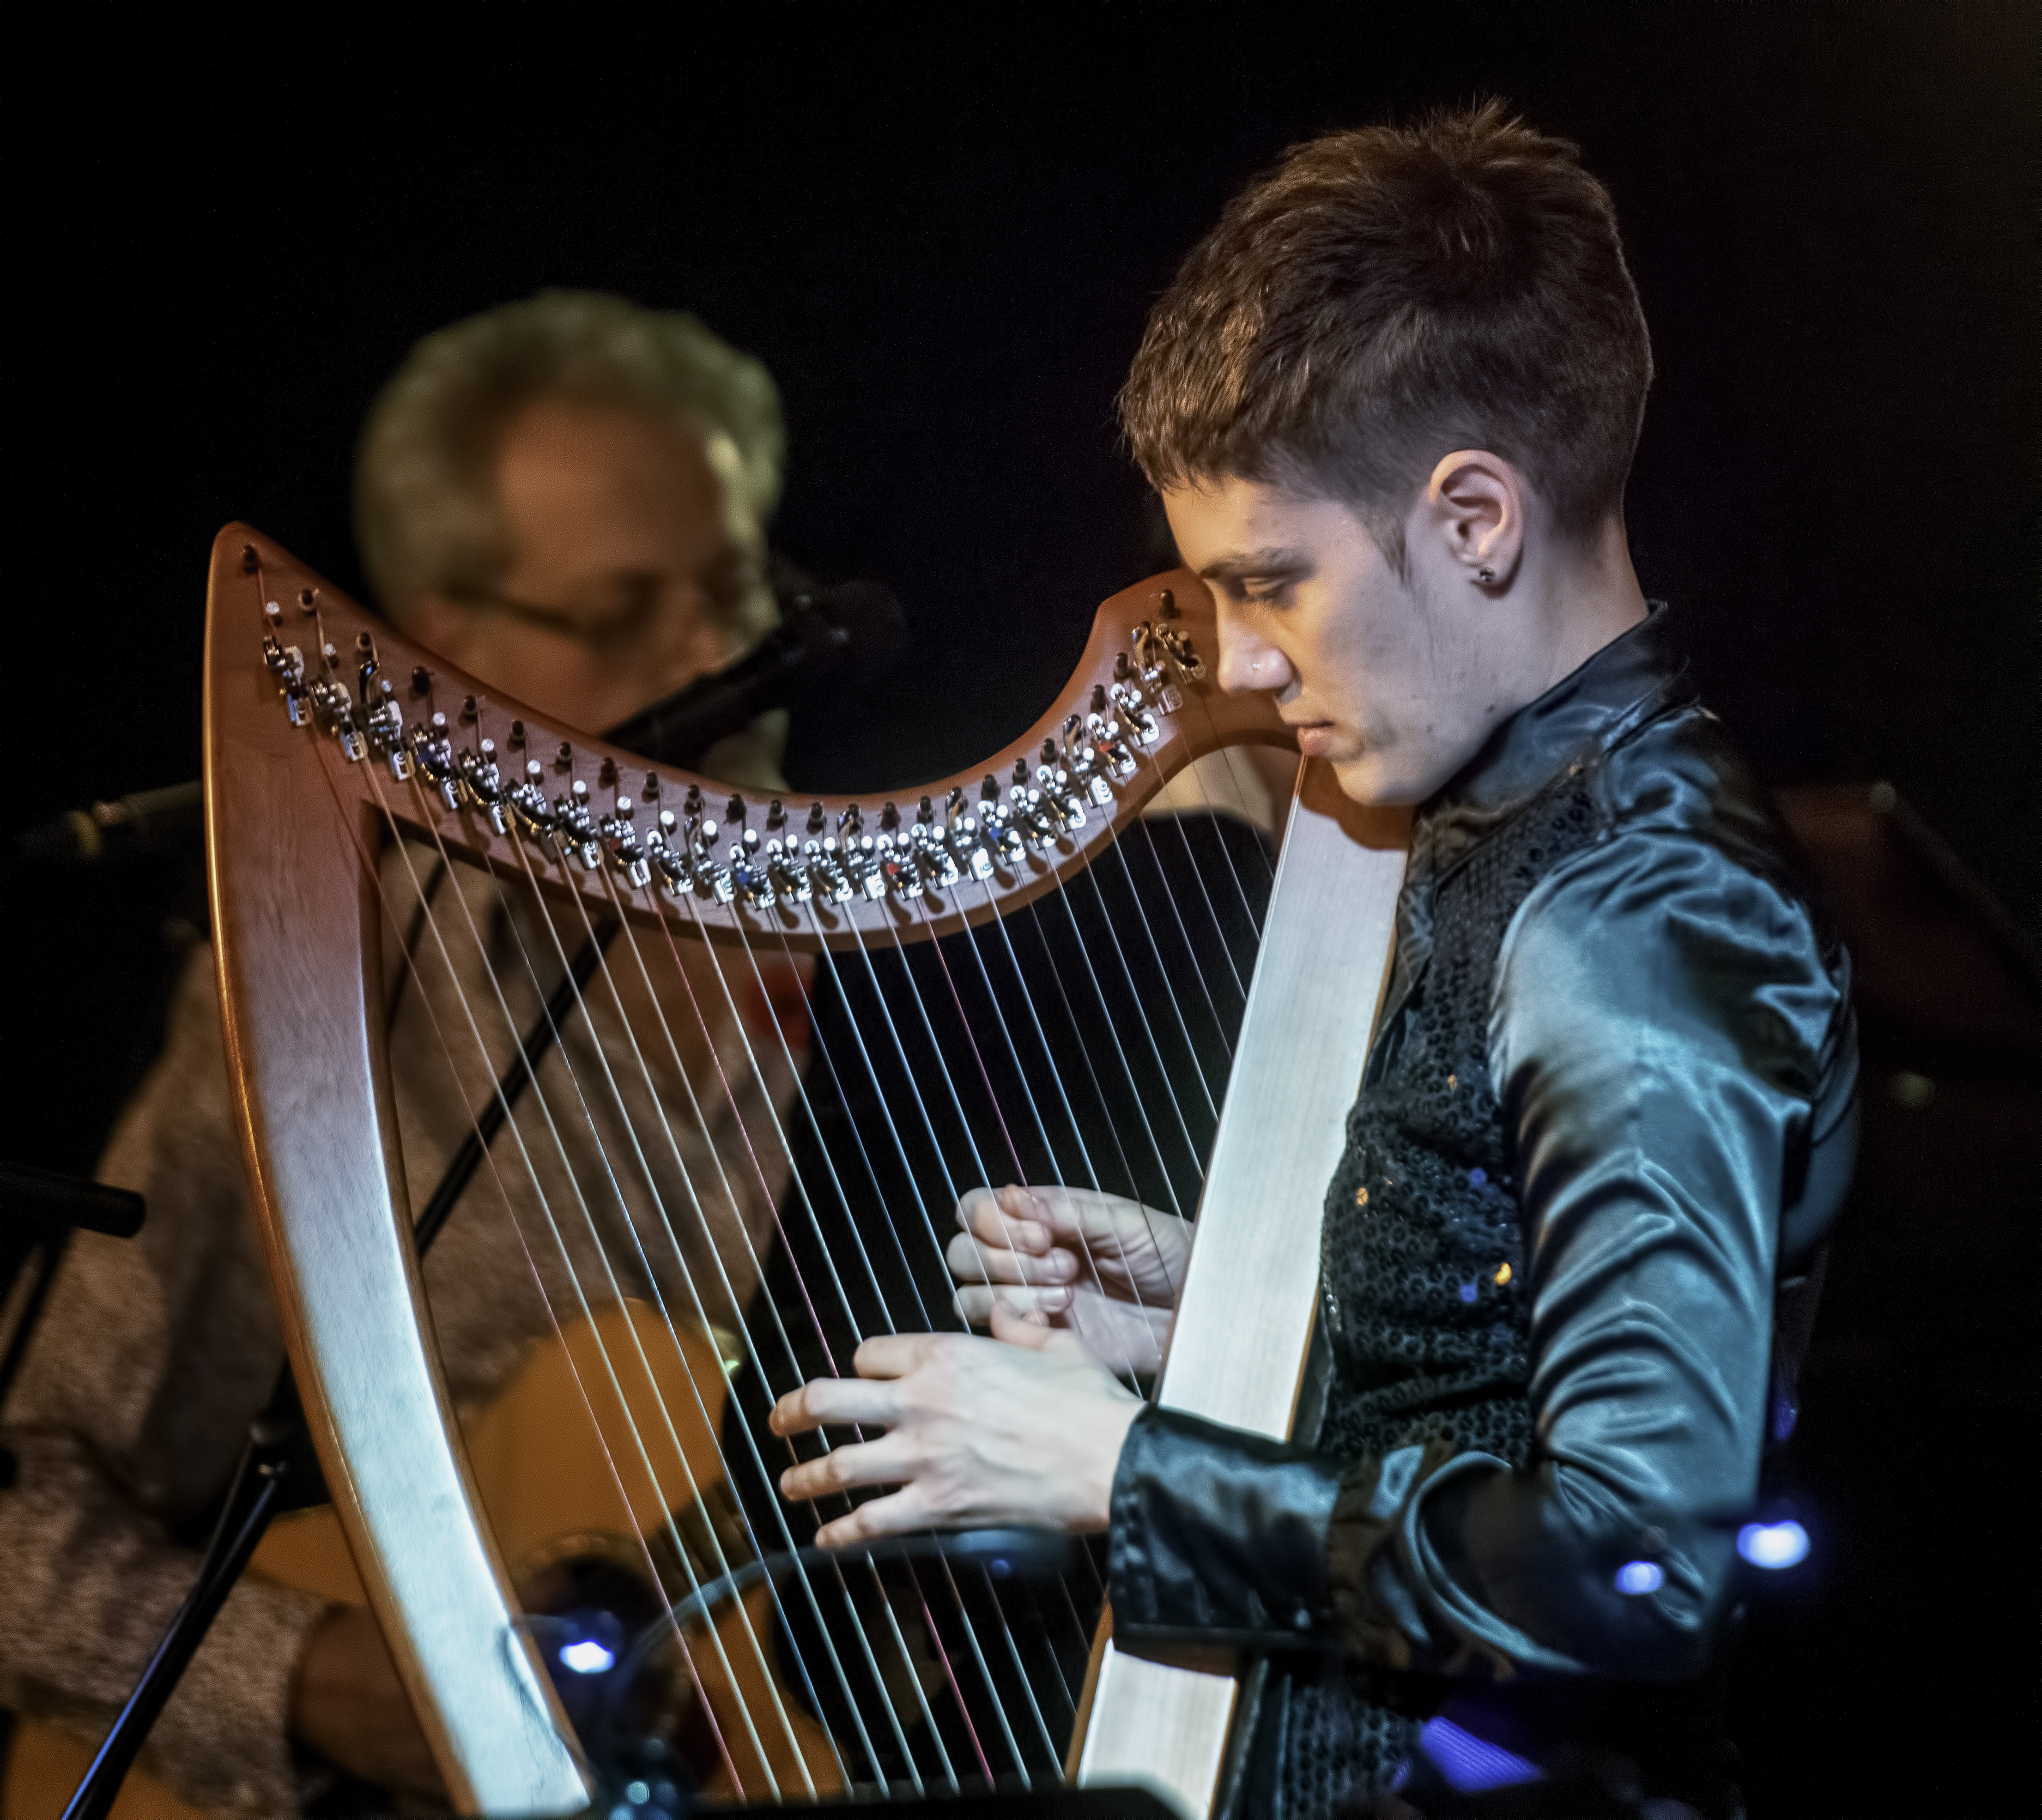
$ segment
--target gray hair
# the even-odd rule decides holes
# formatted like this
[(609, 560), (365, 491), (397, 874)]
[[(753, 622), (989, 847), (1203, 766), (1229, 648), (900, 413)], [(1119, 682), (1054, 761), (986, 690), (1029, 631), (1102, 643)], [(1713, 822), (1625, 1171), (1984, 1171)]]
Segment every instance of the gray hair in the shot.
[(494, 485), (494, 461), (505, 426), (528, 404), (556, 399), (678, 421), (696, 434), (727, 434), (736, 447), (748, 504), (763, 525), (778, 501), (786, 438), (777, 389), (764, 365), (728, 346), (691, 314), (646, 310), (614, 296), (590, 292), (549, 291), (471, 317), (423, 338), (373, 403), (358, 448), (355, 476), (356, 530), (365, 571), (384, 608), (398, 618), (426, 595), (488, 590), (499, 583), (510, 560)]

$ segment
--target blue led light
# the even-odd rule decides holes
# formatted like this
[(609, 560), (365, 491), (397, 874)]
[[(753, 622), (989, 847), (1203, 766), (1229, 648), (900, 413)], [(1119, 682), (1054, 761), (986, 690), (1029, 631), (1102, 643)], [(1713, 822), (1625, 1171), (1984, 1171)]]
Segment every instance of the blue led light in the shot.
[(1478, 1291), (1478, 1286), (1475, 1282), (1470, 1281), (1461, 1283), (1458, 1292), (1463, 1302), (1470, 1303), (1475, 1302)]
[(1737, 1534), (1738, 1552), (1747, 1561), (1762, 1569), (1775, 1570), (1793, 1567), (1806, 1558), (1810, 1550), (1810, 1539), (1800, 1523), (1790, 1519), (1769, 1524), (1754, 1523), (1745, 1525)]
[(1456, 1793), (1473, 1793), (1543, 1780), (1545, 1773), (1538, 1765), (1453, 1722), (1442, 1715), (1428, 1721), (1421, 1731), (1420, 1745)]
[(558, 1652), (558, 1658), (569, 1670), (582, 1675), (601, 1673), (611, 1667), (615, 1659), (614, 1653), (602, 1643), (591, 1638), (585, 1638), (563, 1646)]
[(1615, 1585), (1620, 1593), (1634, 1596), (1646, 1595), (1658, 1591), (1665, 1583), (1664, 1570), (1656, 1563), (1649, 1560), (1636, 1559), (1626, 1563), (1618, 1570), (1615, 1577)]

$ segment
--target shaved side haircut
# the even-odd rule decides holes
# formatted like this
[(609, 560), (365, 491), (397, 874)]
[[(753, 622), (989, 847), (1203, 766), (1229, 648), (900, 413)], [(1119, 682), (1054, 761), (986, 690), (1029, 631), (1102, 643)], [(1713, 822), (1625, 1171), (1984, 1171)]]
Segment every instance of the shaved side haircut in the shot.
[(1298, 146), (1233, 200), (1156, 304), (1119, 404), (1134, 459), (1158, 489), (1234, 476), (1349, 504), (1401, 566), (1402, 512), (1440, 457), (1460, 448), (1486, 448), (1525, 473), (1563, 537), (1582, 537), (1619, 511), (1653, 371), (1649, 336), (1607, 189), (1581, 166), (1577, 147), (1532, 130), (1494, 100), (1417, 121), (1335, 133)]

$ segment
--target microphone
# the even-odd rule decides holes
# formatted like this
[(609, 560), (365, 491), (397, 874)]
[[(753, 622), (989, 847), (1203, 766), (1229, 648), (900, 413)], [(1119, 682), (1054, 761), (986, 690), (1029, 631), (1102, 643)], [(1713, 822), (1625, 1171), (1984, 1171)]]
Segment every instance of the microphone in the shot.
[(907, 621), (900, 602), (877, 582), (855, 581), (793, 596), (781, 625), (749, 653), (723, 669), (701, 677), (606, 732), (605, 740), (656, 763), (692, 769), (706, 748), (771, 708), (794, 704), (825, 682), (855, 686), (870, 682), (900, 660), (907, 646)]
[[(605, 740), (656, 763), (691, 769), (707, 748), (771, 708), (797, 704), (824, 684), (858, 686), (872, 682), (901, 659), (908, 644), (905, 612), (892, 591), (877, 582), (854, 581), (790, 596), (781, 625), (744, 657), (683, 687), (609, 730)], [(17, 837), (17, 857), (22, 861), (82, 864), (167, 852), (197, 843), (204, 832), (203, 786), (197, 780), (92, 804), (30, 828)]]

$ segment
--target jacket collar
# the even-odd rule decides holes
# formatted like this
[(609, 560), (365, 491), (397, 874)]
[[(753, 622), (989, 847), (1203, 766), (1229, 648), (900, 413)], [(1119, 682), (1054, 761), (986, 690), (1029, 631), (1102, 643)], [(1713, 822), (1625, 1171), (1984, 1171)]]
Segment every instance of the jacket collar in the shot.
[(1673, 617), (1665, 603), (1654, 602), (1645, 619), (1599, 650), (1579, 667), (1495, 728), (1473, 759), (1419, 811), (1414, 838), (1434, 868), (1448, 864), (1509, 818), (1570, 767), (1608, 751), (1668, 706), (1690, 697), (1686, 663), (1676, 649), (1668, 626)]

